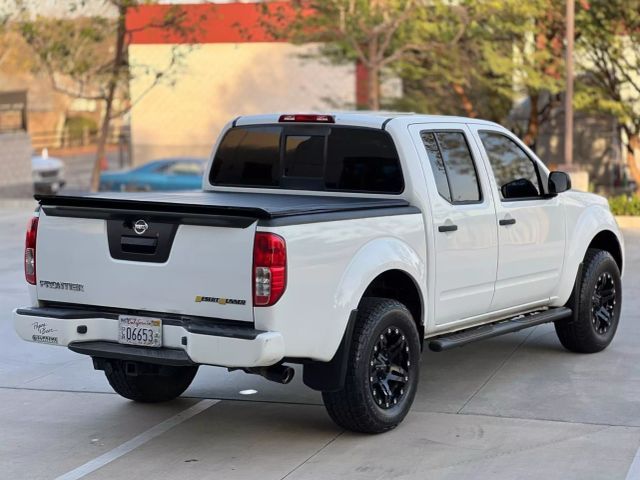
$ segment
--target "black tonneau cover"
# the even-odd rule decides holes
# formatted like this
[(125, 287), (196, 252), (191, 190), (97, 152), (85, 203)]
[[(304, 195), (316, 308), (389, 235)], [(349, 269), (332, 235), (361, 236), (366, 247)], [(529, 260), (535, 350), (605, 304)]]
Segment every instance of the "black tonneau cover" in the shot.
[[(199, 215), (225, 215), (270, 221), (290, 217), (327, 214), (344, 214), (374, 210), (381, 215), (390, 208), (389, 214), (408, 213), (416, 213), (420, 211), (403, 199), (352, 197), (231, 192), (174, 192), (170, 193), (158, 192), (103, 192), (78, 196), (64, 195), (36, 195), (35, 197), (47, 212), (47, 206), (58, 210), (57, 215), (66, 216), (74, 211), (78, 217), (81, 211), (88, 214), (90, 210), (115, 211), (142, 211), (146, 212)], [(403, 212), (395, 212), (398, 208)]]

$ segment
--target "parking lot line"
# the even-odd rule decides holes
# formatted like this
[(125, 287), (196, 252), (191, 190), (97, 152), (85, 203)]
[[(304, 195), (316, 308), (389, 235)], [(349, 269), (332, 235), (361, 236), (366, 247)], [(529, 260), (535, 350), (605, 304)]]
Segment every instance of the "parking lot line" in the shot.
[(147, 430), (139, 435), (98, 457), (56, 478), (56, 480), (77, 480), (93, 472), (128, 453), (151, 440), (214, 405), (221, 401), (217, 400), (204, 399), (172, 417)]
[(639, 447), (627, 473), (626, 480), (640, 480), (640, 447)]

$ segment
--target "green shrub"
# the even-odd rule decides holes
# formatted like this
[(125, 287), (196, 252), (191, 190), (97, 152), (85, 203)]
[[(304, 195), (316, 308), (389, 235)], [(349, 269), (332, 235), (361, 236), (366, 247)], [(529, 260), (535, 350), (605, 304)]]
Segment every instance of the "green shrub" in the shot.
[(73, 142), (82, 141), (85, 127), (90, 135), (95, 135), (98, 129), (97, 124), (93, 119), (84, 117), (68, 117), (65, 122), (65, 126), (68, 131), (68, 138)]
[(609, 203), (612, 213), (615, 215), (623, 215), (640, 216), (640, 197), (636, 195), (637, 196), (631, 196), (622, 195), (613, 197), (609, 198)]

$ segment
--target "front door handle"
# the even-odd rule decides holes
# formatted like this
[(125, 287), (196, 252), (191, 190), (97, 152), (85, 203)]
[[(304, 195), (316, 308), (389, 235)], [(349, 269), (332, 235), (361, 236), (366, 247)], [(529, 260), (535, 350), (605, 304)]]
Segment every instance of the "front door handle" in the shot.
[(442, 225), (438, 227), (438, 231), (441, 232), (450, 232), (457, 231), (458, 227), (457, 225), (452, 224), (448, 224), (446, 225)]
[(516, 219), (514, 218), (505, 218), (507, 219), (503, 219), (499, 220), (499, 225), (502, 226), (512, 225), (516, 223)]

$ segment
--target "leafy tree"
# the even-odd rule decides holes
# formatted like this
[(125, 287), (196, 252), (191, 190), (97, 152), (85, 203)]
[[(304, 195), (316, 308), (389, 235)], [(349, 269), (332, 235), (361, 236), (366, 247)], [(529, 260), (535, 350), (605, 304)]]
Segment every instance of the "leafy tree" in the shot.
[(576, 29), (578, 33), (576, 44), (579, 49), (578, 59), (582, 73), (574, 101), (578, 109), (609, 114), (617, 119), (620, 130), (625, 133), (627, 162), (631, 175), (640, 186), (640, 170), (636, 159), (640, 152), (640, 0), (590, 0), (578, 10), (576, 18)]
[(536, 144), (541, 124), (548, 120), (551, 110), (559, 104), (560, 98), (560, 92), (565, 88), (565, 61), (564, 54), (565, 16), (563, 5), (553, 0), (535, 0), (523, 6), (520, 14), (529, 19), (526, 23), (533, 33), (533, 39), (530, 39), (527, 33), (518, 36), (520, 43), (515, 46), (520, 52), (521, 64), (516, 66), (516, 77), (529, 99), (529, 113), (526, 129), (523, 136), (523, 141), (534, 149)]
[[(136, 0), (101, 0), (110, 7), (116, 15), (112, 18), (95, 17), (59, 18), (50, 18), (39, 16), (32, 19), (27, 16), (20, 22), (20, 29), (23, 37), (37, 55), (41, 65), (47, 72), (55, 89), (72, 97), (100, 101), (103, 105), (103, 117), (99, 130), (96, 157), (91, 180), (91, 190), (97, 190), (102, 162), (105, 156), (107, 141), (112, 120), (127, 113), (139, 99), (128, 99), (128, 86), (131, 78), (140, 75), (148, 75), (153, 79), (144, 94), (162, 82), (174, 82), (176, 74), (190, 48), (189, 41), (198, 30), (198, 26), (187, 19), (186, 10), (177, 5), (167, 8), (163, 16), (133, 30), (126, 22), (127, 11), (147, 2)], [(144, 28), (161, 28), (170, 35), (178, 35), (183, 44), (173, 48), (171, 56), (166, 65), (159, 68), (148, 65), (131, 64), (128, 54), (128, 45), (131, 35)], [(83, 0), (69, 5), (70, 14), (83, 5)]]
[[(13, 4), (10, 2), (0, 3), (0, 64), (1, 66), (10, 52), (10, 39), (7, 38), (7, 34), (11, 29), (10, 22), (15, 15), (19, 10), (20, 3)], [(21, 0), (17, 1), (21, 3)]]
[(406, 94), (399, 106), (406, 109), (501, 120), (507, 115), (511, 107), (513, 75), (511, 66), (513, 54), (513, 33), (503, 26), (504, 21), (500, 16), (503, 12), (503, 5), (498, 2), (467, 1), (458, 2), (454, 7), (444, 3), (440, 5), (440, 14), (437, 18), (428, 17), (426, 21), (435, 22), (435, 33), (430, 48), (415, 62), (405, 62), (396, 70), (403, 80)]
[[(431, 42), (440, 29), (436, 22), (426, 20), (440, 15), (442, 11), (440, 0), (431, 1), (427, 0), (292, 0), (290, 4), (274, 9), (268, 2), (260, 6), (266, 15), (264, 23), (275, 37), (285, 37), (296, 43), (321, 42), (320, 54), (336, 63), (350, 63), (357, 62), (363, 66), (367, 75), (366, 107), (373, 110), (379, 109), (381, 104), (380, 89), (381, 78), (385, 71), (399, 64), (413, 61), (431, 48)], [(288, 14), (293, 20), (281, 22)]]
[(71, 19), (37, 16), (33, 20), (22, 21), (19, 28), (23, 38), (36, 54), (39, 61), (37, 68), (44, 68), (49, 76), (54, 90), (72, 97), (99, 100), (104, 98), (103, 86), (106, 82), (109, 75), (108, 66), (112, 59), (109, 51), (114, 27), (112, 20), (100, 17)]
[(512, 0), (493, 2), (482, 0), (462, 0), (456, 4), (458, 14), (450, 18), (449, 30), (462, 33), (456, 35), (446, 34), (440, 39), (455, 38), (455, 43), (443, 42), (428, 55), (423, 56), (420, 64), (407, 66), (399, 72), (405, 83), (406, 95), (404, 105), (413, 109), (484, 118), (503, 123), (515, 101), (528, 96), (531, 109), (524, 127), (517, 128), (527, 144), (534, 146), (541, 125), (547, 118), (563, 86), (564, 59), (563, 55), (564, 15), (562, 6), (551, 0), (531, 0), (527, 2)]

